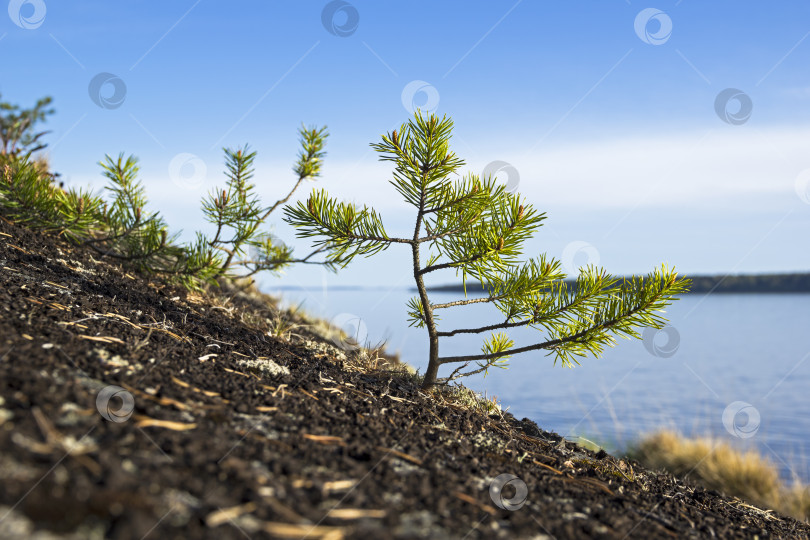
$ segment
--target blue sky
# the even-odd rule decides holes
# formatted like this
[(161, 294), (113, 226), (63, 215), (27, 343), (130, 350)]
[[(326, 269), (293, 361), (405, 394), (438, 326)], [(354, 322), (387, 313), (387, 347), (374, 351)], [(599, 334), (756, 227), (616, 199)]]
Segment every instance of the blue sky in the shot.
[[(130, 153), (140, 157), (144, 183), (153, 202), (175, 230), (183, 229), (186, 238), (204, 225), (199, 213), (199, 198), (222, 181), (222, 147), (249, 143), (258, 153), (256, 181), (269, 204), (291, 187), (298, 125), (327, 125), (331, 134), (323, 177), (316, 183), (338, 197), (379, 207), (391, 233), (412, 228), (410, 210), (395, 199), (388, 164), (378, 162), (368, 144), (407, 119), (413, 106), (427, 107), (456, 120), (454, 148), (474, 173), (496, 160), (512, 165), (519, 191), (549, 217), (526, 253), (547, 252), (571, 268), (594, 261), (619, 274), (645, 272), (664, 261), (688, 273), (729, 273), (807, 270), (810, 265), (810, 70), (810, 5), (806, 2), (659, 2), (615, 1), (565, 2), (309, 2), (178, 0), (170, 2), (70, 2), (12, 0), (0, 15), (0, 91), (4, 100), (28, 106), (44, 94), (53, 96), (57, 114), (48, 121), (51, 163), (69, 185), (103, 187), (97, 163), (105, 154)], [(328, 281), (334, 285), (389, 284), (392, 274), (379, 269), (408, 264), (406, 250), (391, 249), (378, 260), (361, 260)], [(273, 285), (314, 285), (326, 279), (320, 268), (294, 268)], [(278, 215), (272, 231), (305, 253), (307, 241), (297, 241)], [(296, 195), (304, 198), (312, 184)]]

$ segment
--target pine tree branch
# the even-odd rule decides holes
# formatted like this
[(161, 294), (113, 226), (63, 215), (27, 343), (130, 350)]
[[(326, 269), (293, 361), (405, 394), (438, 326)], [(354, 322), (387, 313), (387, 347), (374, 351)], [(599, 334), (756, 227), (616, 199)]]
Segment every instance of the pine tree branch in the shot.
[(600, 324), (567, 337), (548, 341), (541, 343), (489, 354), (469, 355), (446, 357), (439, 357), (440, 364), (450, 363), (476, 361), (495, 359), (506, 356), (511, 356), (522, 353), (536, 350), (556, 348), (563, 344), (570, 342), (576, 342), (593, 331), (608, 327), (619, 321), (617, 320), (608, 321), (608, 323)]
[(307, 179), (313, 179), (320, 176), (320, 158), (324, 156), (323, 147), (328, 133), (326, 133), (326, 128), (308, 130), (302, 127), (299, 131), (301, 138), (301, 142), (304, 149), (301, 153), (295, 169), (298, 175), (297, 181), (286, 197), (278, 200), (266, 211), (260, 221), (264, 221), (280, 206), (287, 203), (303, 181)]
[(425, 267), (420, 270), (420, 274), (424, 274), (439, 270), (451, 268), (456, 268), (459, 266), (472, 263), (482, 258), (485, 254), (479, 254), (470, 258), (463, 260), (444, 263), (438, 264)]
[[(538, 324), (543, 321), (552, 319), (568, 311), (572, 308), (583, 303), (588, 299), (594, 295), (586, 296), (575, 296), (572, 301), (551, 312), (544, 313), (542, 316), (538, 316), (528, 319), (511, 323), (507, 322), (476, 328), (470, 328), (458, 329), (446, 332), (439, 332), (439, 336), (444, 337), (451, 337), (457, 334), (464, 333), (470, 333), (475, 334), (495, 330), (513, 328)], [(504, 294), (502, 298), (509, 295)]]
[(511, 323), (509, 322), (500, 323), (478, 328), (471, 328), (457, 329), (452, 331), (438, 332), (439, 337), (451, 337), (457, 334), (466, 333), (476, 334), (494, 330), (520, 327), (535, 324), (534, 320), (530, 319)]
[(438, 213), (444, 210), (458, 205), (476, 196), (477, 191), (472, 191), (474, 192), (467, 193), (456, 199), (443, 204), (437, 207), (425, 210), (422, 214), (426, 215), (434, 213)]
[(249, 273), (241, 277), (249, 277), (261, 271), (267, 270), (276, 265), (306, 264), (329, 266), (333, 264), (328, 261), (311, 261), (306, 258), (300, 259), (278, 259), (256, 260), (239, 261), (235, 266), (250, 266), (248, 265), (260, 266)]
[(470, 226), (465, 224), (464, 226), (460, 226), (454, 229), (447, 230), (437, 234), (430, 234), (427, 236), (422, 237), (417, 240), (420, 243), (431, 242), (452, 236), (457, 235)]
[(94, 244), (85, 244), (89, 247), (101, 255), (111, 257), (117, 259), (126, 261), (147, 260), (163, 249), (166, 245), (161, 245), (146, 252), (138, 254), (125, 254), (114, 252), (112, 247), (106, 250), (105, 250)]
[(438, 384), (448, 384), (454, 380), (466, 377), (487, 371), (491, 364), (486, 364), (477, 369), (473, 370), (463, 373), (458, 374), (462, 369), (469, 365), (469, 361), (467, 361), (453, 371), (450, 376), (436, 380)]
[(369, 241), (389, 244), (394, 243), (412, 244), (415, 242), (410, 239), (391, 237), (382, 237), (370, 235), (360, 235), (353, 233), (345, 233), (336, 237), (340, 238), (344, 238), (352, 240)]
[(106, 242), (110, 242), (124, 238), (128, 236), (138, 229), (143, 224), (141, 221), (141, 217), (137, 217), (135, 222), (130, 226), (118, 233), (105, 236), (87, 238), (80, 243), (83, 245), (91, 246), (98, 243)]
[(285, 197), (276, 201), (264, 214), (261, 218), (260, 221), (264, 222), (270, 215), (274, 211), (283, 204), (286, 204), (304, 180), (311, 178), (311, 176), (309, 175), (300, 174), (298, 178), (292, 189), (290, 191)]
[[(506, 356), (512, 356), (521, 353), (544, 349), (554, 349), (571, 342), (579, 342), (586, 343), (590, 340), (583, 339), (594, 332), (605, 330), (630, 317), (649, 308), (667, 296), (665, 287), (643, 305), (637, 306), (614, 318), (595, 325), (569, 336), (518, 348), (488, 354), (439, 357), (440, 364), (475, 361), (491, 360)], [(675, 284), (673, 280), (670, 284)]]
[(481, 298), (462, 300), (439, 304), (433, 304), (431, 307), (434, 309), (440, 309), (458, 306), (468, 305), (478, 303), (487, 303), (497, 301), (502, 299), (506, 297), (506, 294), (500, 294), (502, 295), (490, 296)]
[(295, 259), (266, 259), (239, 261), (238, 266), (247, 267), (251, 265), (255, 267), (247, 274), (240, 276), (246, 278), (250, 277), (261, 271), (268, 270), (272, 271), (274, 267), (276, 268), (293, 264), (303, 264), (320, 265), (328, 267), (332, 267), (334, 263), (325, 260), (321, 261), (310, 261), (313, 256), (326, 251), (326, 248), (320, 248), (313, 251), (303, 258)]
[(447, 377), (442, 378), (437, 380), (437, 384), (447, 384), (457, 378), (456, 376), (458, 373), (469, 365), (469, 362), (465, 362), (459, 366)]

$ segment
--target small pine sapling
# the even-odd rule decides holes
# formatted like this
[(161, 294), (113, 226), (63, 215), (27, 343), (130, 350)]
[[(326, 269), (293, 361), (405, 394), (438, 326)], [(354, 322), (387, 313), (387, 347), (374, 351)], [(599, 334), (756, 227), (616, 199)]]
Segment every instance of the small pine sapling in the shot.
[(320, 176), (325, 143), (328, 135), (325, 127), (319, 129), (302, 127), (299, 131), (301, 148), (293, 169), (297, 178), (292, 188), (285, 196), (269, 206), (263, 206), (255, 191), (255, 185), (250, 181), (254, 174), (254, 161), (257, 153), (250, 151), (248, 146), (236, 149), (224, 149), (225, 154), (227, 182), (225, 188), (212, 190), (202, 201), (202, 208), (207, 221), (214, 226), (214, 233), (210, 237), (198, 231), (196, 240), (189, 248), (191, 265), (199, 264), (199, 272), (207, 273), (207, 279), (215, 279), (221, 276), (249, 277), (261, 271), (277, 273), (293, 263), (320, 264), (334, 270), (334, 264), (330, 261), (314, 261), (313, 257), (324, 250), (317, 249), (302, 258), (294, 258), (292, 248), (259, 229), (274, 211), (287, 202), (305, 180), (314, 180)]
[(102, 202), (96, 213), (99, 224), (83, 243), (103, 255), (133, 263), (139, 271), (150, 273), (160, 273), (175, 274), (182, 265), (183, 249), (175, 244), (176, 235), (169, 237), (167, 224), (158, 212), (150, 212), (145, 209), (148, 203), (145, 189), (137, 177), (139, 171), (138, 160), (133, 156), (125, 157), (120, 153), (116, 159), (108, 155), (99, 163), (108, 182), (105, 188), (111, 196), (112, 202), (108, 205), (106, 201)]
[(0, 159), (8, 157), (29, 157), (34, 153), (43, 149), (47, 146), (41, 139), (48, 131), (35, 132), (35, 125), (44, 121), (56, 111), (49, 107), (53, 98), (45, 97), (38, 100), (32, 109), (23, 109), (12, 103), (0, 101)]
[[(337, 201), (322, 190), (315, 190), (306, 201), (285, 208), (285, 221), (298, 228), (297, 237), (315, 237), (315, 246), (327, 253), (327, 261), (343, 267), (358, 255), (371, 256), (397, 243), (411, 247), (413, 277), (419, 294), (408, 303), (411, 324), (427, 330), (429, 342), (429, 359), (423, 382), (424, 388), (502, 366), (511, 355), (545, 349), (565, 366), (578, 364), (577, 357), (601, 354), (604, 346), (614, 346), (616, 336), (640, 339), (639, 328), (647, 327), (661, 328), (667, 322), (659, 313), (689, 287), (689, 281), (664, 265), (643, 277), (617, 279), (596, 266), (582, 269), (573, 286), (566, 283), (560, 262), (545, 255), (522, 261), (522, 244), (534, 234), (545, 218), (519, 195), (510, 193), (494, 178), (470, 174), (451, 180), (464, 162), (449, 149), (453, 121), (417, 111), (413, 118), (372, 146), (384, 160), (395, 164), (391, 185), (415, 211), (414, 231), (411, 237), (392, 237), (386, 232), (380, 215), (372, 208)], [(441, 303), (431, 303), (423, 277), (440, 270), (455, 270), (465, 287), (469, 278), (481, 282), (486, 295)], [(495, 321), (478, 327), (439, 330), (438, 313), (444, 310), (481, 303), (492, 303), (502, 314)], [(489, 334), (479, 354), (439, 356), (439, 339), (460, 334)], [(544, 333), (541, 341), (517, 348), (505, 330), (526, 326)], [(438, 378), (439, 367), (446, 364), (458, 364), (447, 377)]]
[(246, 146), (237, 150), (225, 149), (227, 182), (224, 189), (215, 189), (202, 200), (204, 217), (216, 227), (212, 237), (198, 232), (195, 241), (185, 244), (177, 244), (177, 235), (169, 235), (167, 225), (159, 213), (146, 211), (147, 201), (145, 189), (137, 178), (139, 170), (137, 157), (121, 154), (116, 158), (108, 156), (100, 164), (109, 183), (104, 187), (112, 197), (109, 201), (89, 190), (57, 187), (53, 182), (53, 175), (30, 155), (46, 146), (39, 139), (47, 132), (33, 133), (33, 127), (53, 111), (47, 108), (51, 98), (44, 98), (33, 109), (23, 110), (7, 103), (0, 103), (0, 215), (30, 227), (59, 235), (73, 242), (90, 248), (103, 255), (128, 262), (141, 272), (162, 274), (190, 288), (216, 283), (219, 278), (249, 277), (260, 271), (278, 272), (293, 263), (320, 264), (332, 270), (336, 267), (332, 261), (317, 261), (312, 258), (323, 250), (319, 249), (302, 258), (294, 258), (292, 248), (259, 229), (272, 213), (286, 203), (305, 180), (313, 180), (320, 176), (327, 133), (325, 128), (303, 128), (299, 130), (301, 147), (294, 168), (297, 179), (288, 194), (269, 206), (263, 206), (253, 183), (255, 153)]

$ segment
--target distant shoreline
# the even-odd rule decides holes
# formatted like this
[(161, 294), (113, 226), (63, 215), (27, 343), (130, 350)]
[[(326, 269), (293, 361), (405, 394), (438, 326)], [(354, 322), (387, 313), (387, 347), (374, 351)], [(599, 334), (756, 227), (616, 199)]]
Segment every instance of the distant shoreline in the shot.
[[(783, 273), (781, 274), (768, 274), (696, 276), (686, 275), (693, 283), (689, 293), (745, 293), (758, 294), (781, 293), (810, 293), (810, 273)], [(336, 291), (369, 290), (391, 290), (386, 286), (340, 285), (320, 286), (290, 286), (270, 287), (275, 290), (305, 290), (324, 289)], [(456, 284), (428, 286), (428, 291), (437, 292), (463, 292), (463, 286)], [(485, 293), (478, 282), (469, 281), (467, 287), (467, 292), (473, 294)], [(410, 291), (415, 291), (415, 287), (401, 287)], [(574, 284), (575, 280), (566, 280), (570, 284)]]
[[(688, 293), (810, 293), (810, 273), (786, 273), (784, 274), (767, 274), (712, 276), (695, 276), (685, 275), (693, 281)], [(462, 285), (441, 285), (427, 288), (432, 291), (443, 292), (458, 292), (463, 291)], [(483, 292), (478, 282), (468, 282), (467, 292)], [(566, 280), (566, 283), (573, 285), (576, 280)]]

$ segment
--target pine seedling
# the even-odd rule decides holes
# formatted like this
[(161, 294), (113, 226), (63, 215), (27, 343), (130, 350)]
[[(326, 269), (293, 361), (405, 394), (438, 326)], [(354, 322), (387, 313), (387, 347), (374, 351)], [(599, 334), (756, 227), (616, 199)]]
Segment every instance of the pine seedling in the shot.
[(48, 131), (35, 132), (35, 127), (37, 123), (45, 121), (48, 115), (52, 115), (55, 109), (49, 108), (53, 98), (45, 97), (38, 100), (33, 108), (27, 109), (22, 109), (17, 105), (0, 101), (0, 158), (5, 158), (9, 156), (18, 157), (29, 157), (34, 153), (45, 148), (46, 144), (40, 140)]
[[(314, 190), (307, 200), (285, 208), (285, 221), (298, 228), (297, 236), (315, 238), (314, 245), (326, 253), (326, 260), (343, 267), (359, 255), (371, 256), (396, 244), (407, 245), (411, 250), (414, 282), (419, 295), (407, 302), (411, 325), (427, 329), (429, 344), (429, 359), (423, 382), (425, 388), (506, 365), (506, 360), (517, 353), (545, 351), (568, 368), (578, 363), (578, 358), (589, 355), (600, 356), (605, 346), (615, 346), (615, 337), (640, 338), (639, 329), (646, 327), (662, 328), (666, 321), (661, 314), (677, 294), (687, 291), (689, 281), (664, 265), (643, 277), (616, 279), (602, 269), (590, 266), (581, 270), (574, 285), (566, 284), (560, 262), (544, 255), (523, 261), (521, 245), (537, 231), (546, 215), (537, 212), (522, 196), (508, 192), (495, 178), (471, 174), (454, 179), (464, 162), (449, 149), (453, 121), (417, 111), (413, 118), (372, 145), (382, 160), (394, 163), (392, 186), (414, 210), (415, 222), (413, 236), (389, 237), (379, 214), (373, 208), (337, 201), (322, 190)], [(501, 312), (499, 318), (477, 327), (439, 330), (439, 316), (442, 311), (481, 303), (491, 303)], [(464, 286), (465, 297), (442, 303), (431, 302), (424, 280), (427, 274), (444, 270), (454, 270)], [(480, 354), (440, 355), (440, 339), (460, 334), (486, 334)], [(505, 332), (520, 327), (536, 328), (542, 337), (537, 342), (517, 347)], [(482, 284), (485, 296), (470, 298), (465, 294), (468, 279)], [(447, 377), (438, 378), (439, 368), (446, 364), (456, 367)]]
[(18, 105), (7, 102), (0, 101), (0, 167), (5, 164), (12, 164), (16, 161), (23, 160), (31, 160), (40, 173), (52, 181), (61, 175), (51, 172), (47, 156), (39, 153), (34, 159), (33, 155), (47, 147), (47, 143), (40, 140), (51, 131), (36, 131), (37, 124), (46, 121), (48, 116), (54, 113), (54, 109), (49, 107), (53, 98), (45, 97), (38, 100), (33, 108), (23, 109)]
[(99, 163), (108, 182), (105, 188), (112, 197), (112, 204), (103, 203), (97, 214), (101, 226), (82, 243), (104, 255), (134, 263), (138, 270), (149, 273), (175, 273), (184, 254), (180, 246), (175, 245), (176, 236), (168, 236), (168, 226), (158, 212), (148, 212), (146, 208), (148, 202), (144, 187), (136, 177), (139, 171), (138, 160), (133, 156), (129, 156), (125, 159), (122, 153), (116, 159), (108, 155)]
[(2, 179), (0, 183), (0, 212), (8, 218), (28, 227), (59, 235), (76, 244), (87, 246), (103, 255), (133, 263), (138, 270), (153, 273), (158, 272), (175, 273), (183, 256), (182, 248), (173, 244), (174, 238), (167, 235), (167, 228), (161, 217), (146, 210), (147, 201), (143, 187), (136, 178), (138, 170), (137, 161), (133, 156), (124, 160), (123, 154), (116, 159), (107, 156), (105, 162), (100, 163), (109, 182), (106, 188), (112, 196), (110, 202), (88, 190), (74, 188), (62, 189), (52, 183), (50, 174), (44, 172), (27, 156), (7, 156), (2, 168)]
[(97, 224), (97, 212), (101, 204), (100, 198), (85, 190), (62, 190), (53, 184), (51, 175), (43, 172), (39, 166), (27, 156), (7, 155), (0, 161), (0, 212), (5, 216), (26, 226), (61, 235), (72, 240), (80, 239)]
[(121, 154), (116, 158), (108, 156), (100, 164), (108, 183), (105, 187), (111, 197), (109, 201), (87, 190), (57, 187), (44, 159), (34, 160), (31, 155), (47, 146), (40, 140), (47, 132), (35, 132), (35, 126), (53, 112), (50, 98), (42, 98), (30, 109), (22, 109), (16, 105), (0, 101), (0, 214), (29, 227), (60, 235), (75, 243), (86, 246), (103, 255), (131, 263), (141, 272), (160, 273), (190, 288), (216, 283), (219, 278), (249, 277), (260, 271), (275, 273), (294, 263), (321, 264), (332, 270), (336, 267), (332, 261), (317, 261), (312, 258), (323, 250), (318, 249), (302, 258), (294, 258), (292, 248), (259, 229), (274, 211), (286, 203), (305, 180), (314, 180), (320, 176), (325, 143), (328, 135), (325, 127), (319, 129), (302, 127), (299, 131), (301, 148), (293, 169), (297, 178), (288, 194), (269, 206), (263, 206), (252, 183), (255, 155), (247, 146), (233, 150), (225, 148), (227, 182), (225, 188), (212, 190), (202, 201), (204, 216), (216, 227), (213, 236), (197, 233), (194, 241), (181, 245), (176, 243), (177, 235), (169, 235), (165, 221), (159, 214), (147, 211), (147, 200), (144, 187), (137, 178), (139, 170), (137, 157)]
[(278, 273), (293, 263), (322, 264), (331, 269), (335, 267), (331, 261), (316, 261), (311, 259), (323, 250), (318, 248), (303, 258), (294, 258), (292, 248), (260, 229), (274, 211), (286, 203), (305, 180), (314, 180), (320, 176), (325, 143), (328, 136), (326, 128), (307, 128), (302, 126), (299, 132), (301, 148), (293, 169), (297, 178), (292, 188), (285, 196), (269, 206), (263, 206), (255, 191), (255, 185), (251, 181), (254, 174), (254, 161), (257, 154), (245, 146), (236, 150), (224, 148), (227, 180), (225, 187), (213, 190), (201, 201), (205, 217), (216, 229), (211, 237), (198, 232), (197, 241), (190, 246), (190, 257), (209, 269), (211, 278), (236, 275), (248, 277), (262, 271)]

